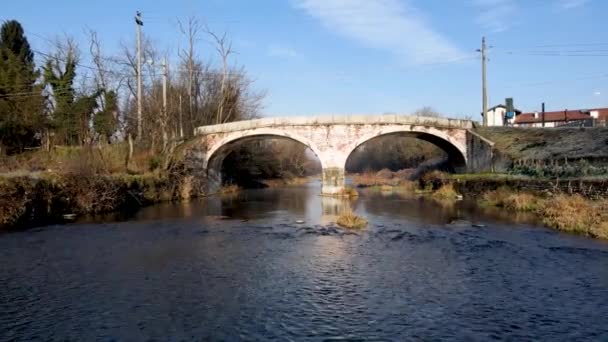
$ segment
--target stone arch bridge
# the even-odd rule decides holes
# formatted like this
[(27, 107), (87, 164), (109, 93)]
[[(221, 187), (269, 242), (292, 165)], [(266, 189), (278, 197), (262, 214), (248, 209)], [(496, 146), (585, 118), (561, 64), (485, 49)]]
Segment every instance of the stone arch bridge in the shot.
[(196, 138), (195, 142), (201, 152), (202, 164), (209, 186), (208, 192), (213, 192), (221, 183), (221, 168), (224, 158), (237, 146), (250, 140), (265, 137), (275, 138), (282, 137), (302, 143), (311, 149), (319, 159), (323, 170), (322, 181), (322, 195), (338, 195), (343, 191), (345, 184), (345, 165), (350, 155), (357, 147), (374, 138), (389, 135), (401, 135), (412, 136), (432, 143), (445, 151), (457, 172), (479, 172), (491, 168), (493, 143), (473, 132), (473, 122), (466, 120), (395, 115), (382, 116), (335, 116), (313, 117), (267, 118), (200, 127), (195, 129)]

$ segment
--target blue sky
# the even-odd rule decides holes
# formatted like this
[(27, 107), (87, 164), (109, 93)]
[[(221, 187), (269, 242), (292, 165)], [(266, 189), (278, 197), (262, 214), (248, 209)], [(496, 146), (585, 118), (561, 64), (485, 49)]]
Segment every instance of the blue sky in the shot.
[[(259, 88), (267, 91), (264, 113), (270, 116), (284, 115), (409, 113), (423, 106), (431, 106), (451, 117), (473, 116), (477, 119), (481, 110), (479, 49), (481, 37), (486, 34), (490, 46), (488, 72), (490, 106), (504, 102), (504, 97), (514, 97), (517, 108), (527, 111), (540, 109), (540, 103), (545, 101), (549, 110), (554, 110), (608, 106), (608, 26), (603, 19), (608, 11), (608, 1), (596, 0), (255, 0), (94, 1), (66, 0), (53, 2), (22, 0), (3, 4), (0, 19), (17, 19), (23, 24), (33, 46), (39, 50), (50, 50), (49, 42), (42, 37), (52, 38), (65, 33), (83, 41), (81, 48), (87, 50), (84, 31), (87, 26), (99, 32), (107, 54), (117, 53), (121, 42), (132, 43), (135, 35), (133, 16), (138, 9), (144, 13), (144, 32), (162, 49), (173, 52), (185, 41), (178, 31), (176, 19), (194, 15), (206, 21), (213, 30), (229, 32), (238, 53), (233, 61), (244, 66)], [(197, 47), (202, 58), (217, 61), (211, 45), (202, 40)]]

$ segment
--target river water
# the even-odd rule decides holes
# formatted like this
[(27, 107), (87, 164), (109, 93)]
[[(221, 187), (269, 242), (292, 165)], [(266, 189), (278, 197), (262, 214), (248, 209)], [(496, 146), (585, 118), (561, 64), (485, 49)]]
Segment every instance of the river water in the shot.
[[(143, 209), (131, 217), (116, 220), (105, 218), (0, 235), (0, 340), (207, 340), (211, 341), (260, 340), (397, 340), (489, 340), (608, 341), (608, 243), (543, 229), (530, 218), (482, 210), (462, 201), (454, 206), (439, 205), (428, 200), (365, 191), (360, 198), (352, 202), (320, 197), (318, 183), (301, 188), (252, 190), (235, 197), (213, 198), (188, 204), (166, 204)], [(335, 214), (348, 206), (367, 218), (371, 225), (362, 232), (345, 231), (334, 226)]]

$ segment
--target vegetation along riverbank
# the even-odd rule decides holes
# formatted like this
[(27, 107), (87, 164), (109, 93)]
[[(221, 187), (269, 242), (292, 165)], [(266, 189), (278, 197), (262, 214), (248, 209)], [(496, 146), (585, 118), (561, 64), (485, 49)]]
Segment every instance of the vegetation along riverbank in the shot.
[(500, 207), (513, 212), (530, 212), (536, 214), (545, 225), (551, 228), (597, 238), (608, 239), (608, 179), (595, 178), (585, 179), (569, 179), (565, 180), (533, 178), (529, 177), (491, 174), (487, 175), (448, 175), (440, 173), (431, 173), (421, 180), (420, 185), (433, 191), (431, 197), (443, 199), (457, 197), (474, 198), (480, 206)]

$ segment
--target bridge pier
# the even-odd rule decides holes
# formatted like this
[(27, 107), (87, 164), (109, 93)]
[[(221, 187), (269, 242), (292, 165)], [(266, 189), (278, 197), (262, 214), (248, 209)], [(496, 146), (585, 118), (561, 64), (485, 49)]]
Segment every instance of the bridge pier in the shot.
[(344, 190), (345, 186), (345, 169), (340, 167), (329, 167), (327, 168), (323, 168), (322, 173), (322, 195), (327, 196), (336, 196), (342, 194)]
[(206, 193), (209, 194), (215, 194), (219, 192), (222, 186), (222, 180), (221, 171), (220, 171), (216, 169), (208, 168), (207, 171), (207, 186)]

